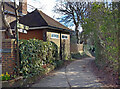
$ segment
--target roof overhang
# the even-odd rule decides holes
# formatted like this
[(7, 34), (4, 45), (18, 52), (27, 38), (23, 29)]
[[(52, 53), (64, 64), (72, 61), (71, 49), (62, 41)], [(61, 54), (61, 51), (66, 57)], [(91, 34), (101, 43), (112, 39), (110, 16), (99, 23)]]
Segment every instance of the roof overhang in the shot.
[(61, 32), (73, 32), (73, 31), (68, 29), (64, 29), (52, 26), (43, 26), (41, 27), (30, 27), (29, 30), (40, 29), (54, 29)]

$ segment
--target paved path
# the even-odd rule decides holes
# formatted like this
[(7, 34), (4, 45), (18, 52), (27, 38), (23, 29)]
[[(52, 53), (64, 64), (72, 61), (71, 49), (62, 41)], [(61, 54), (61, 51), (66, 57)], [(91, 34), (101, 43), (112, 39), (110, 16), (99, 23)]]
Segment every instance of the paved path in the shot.
[(37, 83), (31, 86), (34, 87), (70, 87), (68, 88), (73, 87), (98, 87), (102, 86), (102, 84), (98, 82), (98, 81), (95, 75), (94, 76), (91, 70), (89, 65), (87, 65), (89, 61), (90, 62), (94, 59), (88, 58), (84, 58), (86, 59), (78, 60), (77, 60), (73, 62), (66, 67), (54, 72), (53, 74), (42, 79)]

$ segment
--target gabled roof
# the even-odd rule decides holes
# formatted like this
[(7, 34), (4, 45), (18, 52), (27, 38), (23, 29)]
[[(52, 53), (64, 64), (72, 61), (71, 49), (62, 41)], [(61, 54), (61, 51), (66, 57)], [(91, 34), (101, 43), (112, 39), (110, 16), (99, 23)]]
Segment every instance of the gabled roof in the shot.
[[(41, 11), (36, 9), (37, 10), (32, 11), (34, 12), (29, 13), (26, 15), (20, 18), (19, 21), (20, 23), (28, 26), (31, 28), (33, 28), (38, 27), (36, 28), (43, 27), (47, 27), (45, 26), (50, 27), (51, 27), (55, 29), (69, 30), (73, 31), (72, 30), (66, 27), (57, 21), (47, 15)], [(11, 26), (13, 29), (15, 25), (15, 21), (14, 20), (11, 24)]]
[(51, 26), (52, 26), (60, 28), (72, 30), (68, 28), (57, 21), (47, 15), (41, 11), (39, 11), (39, 12), (44, 19), (50, 27)]

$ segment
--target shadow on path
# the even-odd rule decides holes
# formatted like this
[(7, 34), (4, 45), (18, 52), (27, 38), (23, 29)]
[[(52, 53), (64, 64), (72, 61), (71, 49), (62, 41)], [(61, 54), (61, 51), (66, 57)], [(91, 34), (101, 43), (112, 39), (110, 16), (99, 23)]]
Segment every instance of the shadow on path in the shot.
[(89, 67), (88, 62), (95, 60), (92, 58), (83, 58), (85, 59), (77, 60), (73, 61), (72, 63), (65, 67), (59, 70), (54, 72), (53, 74), (52, 72), (52, 75), (47, 76), (39, 81), (38, 83), (32, 85), (32, 87), (69, 87), (67, 88), (76, 87), (101, 87), (102, 85), (97, 79), (97, 78), (92, 72)]

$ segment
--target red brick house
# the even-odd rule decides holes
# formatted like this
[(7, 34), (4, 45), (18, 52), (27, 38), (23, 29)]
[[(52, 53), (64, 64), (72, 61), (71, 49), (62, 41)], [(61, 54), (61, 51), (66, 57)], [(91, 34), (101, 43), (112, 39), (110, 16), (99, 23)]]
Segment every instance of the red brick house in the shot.
[[(59, 23), (59, 22), (53, 19), (41, 11), (36, 9), (37, 10), (32, 11), (34, 12), (29, 13), (26, 15), (20, 18), (19, 22), (22, 24), (26, 25), (30, 27), (28, 31), (27, 29), (27, 33), (19, 33), (19, 39), (28, 39), (26, 40), (34, 38), (45, 41), (47, 40), (52, 41), (57, 44), (60, 49), (64, 48), (62, 47), (64, 44), (65, 50), (65, 54), (68, 56), (70, 53), (70, 33), (72, 30)], [(12, 29), (14, 29), (15, 23), (15, 22), (14, 20), (11, 24)]]

